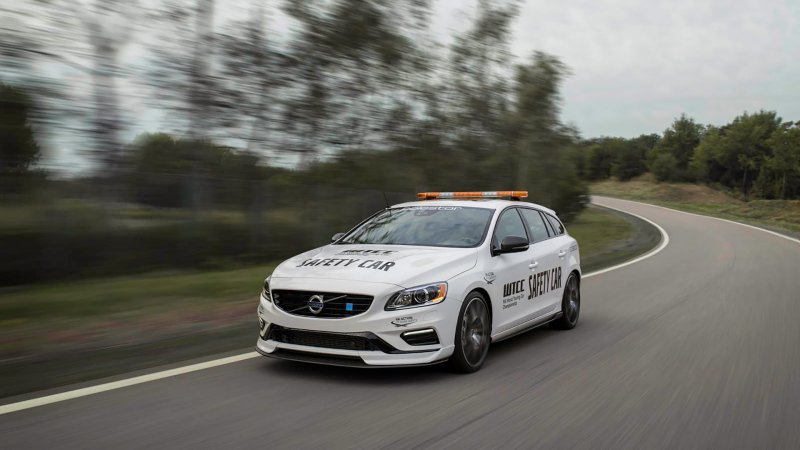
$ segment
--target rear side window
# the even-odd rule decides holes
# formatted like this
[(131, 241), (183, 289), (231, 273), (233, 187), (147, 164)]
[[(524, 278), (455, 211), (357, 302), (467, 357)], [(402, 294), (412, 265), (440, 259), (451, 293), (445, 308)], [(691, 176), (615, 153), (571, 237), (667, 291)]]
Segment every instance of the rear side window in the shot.
[(549, 237), (547, 228), (540, 214), (535, 210), (523, 208), (519, 208), (528, 226), (529, 234), (531, 242), (539, 242), (545, 240)]
[(548, 214), (546, 214), (547, 219), (550, 223), (553, 229), (556, 233), (556, 235), (563, 235), (565, 231), (564, 227), (560, 221), (556, 218)]

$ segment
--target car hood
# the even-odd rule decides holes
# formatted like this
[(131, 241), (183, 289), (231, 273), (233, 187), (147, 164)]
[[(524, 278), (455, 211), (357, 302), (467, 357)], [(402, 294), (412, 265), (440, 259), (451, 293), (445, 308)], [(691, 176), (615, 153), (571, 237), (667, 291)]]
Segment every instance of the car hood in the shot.
[(272, 274), (272, 278), (307, 278), (373, 282), (394, 284), (403, 287), (411, 287), (422, 284), (447, 280), (475, 266), (477, 258), (477, 248), (451, 248), (386, 245), (328, 245), (296, 256), (280, 264)]

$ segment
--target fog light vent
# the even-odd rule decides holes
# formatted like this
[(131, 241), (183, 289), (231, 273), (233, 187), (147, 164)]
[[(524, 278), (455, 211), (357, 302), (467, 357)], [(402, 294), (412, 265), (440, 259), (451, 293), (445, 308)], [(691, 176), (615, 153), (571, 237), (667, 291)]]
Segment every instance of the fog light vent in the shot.
[(405, 332), (401, 334), (401, 338), (407, 343), (412, 346), (431, 345), (439, 344), (438, 336), (434, 329), (429, 328), (429, 329), (410, 331)]
[(259, 335), (262, 340), (267, 340), (267, 336), (269, 332), (270, 323), (267, 322), (260, 318), (259, 319)]

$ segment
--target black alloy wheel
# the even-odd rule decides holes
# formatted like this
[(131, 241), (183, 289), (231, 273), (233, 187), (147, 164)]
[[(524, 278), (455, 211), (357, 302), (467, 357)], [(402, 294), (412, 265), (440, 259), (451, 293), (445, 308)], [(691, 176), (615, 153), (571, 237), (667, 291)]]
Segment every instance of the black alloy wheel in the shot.
[(577, 277), (575, 273), (571, 273), (567, 280), (562, 298), (562, 316), (554, 322), (555, 327), (562, 329), (573, 329), (577, 324), (580, 313), (580, 285)]
[(479, 292), (472, 292), (462, 304), (456, 334), (454, 353), (448, 362), (455, 371), (463, 373), (475, 372), (481, 368), (487, 355), (491, 338), (491, 323), (487, 301)]

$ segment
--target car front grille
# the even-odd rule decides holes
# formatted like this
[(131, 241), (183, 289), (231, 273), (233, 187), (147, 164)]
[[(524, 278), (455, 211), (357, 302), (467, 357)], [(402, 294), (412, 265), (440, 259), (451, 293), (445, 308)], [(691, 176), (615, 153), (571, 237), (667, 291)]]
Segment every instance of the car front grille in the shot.
[(315, 331), (286, 328), (272, 324), (267, 339), (283, 343), (313, 347), (317, 347), (333, 349), (364, 351), (382, 351), (388, 353), (392, 353), (396, 351), (392, 346), (371, 333), (355, 333), (351, 334), (323, 332)]
[[(290, 314), (321, 318), (345, 318), (361, 314), (367, 311), (373, 302), (373, 297), (364, 295), (339, 293), (319, 292), (287, 290), (272, 290), (273, 303), (282, 310)], [(324, 304), (323, 308), (316, 314), (308, 307), (309, 300), (314, 296), (319, 296)]]

